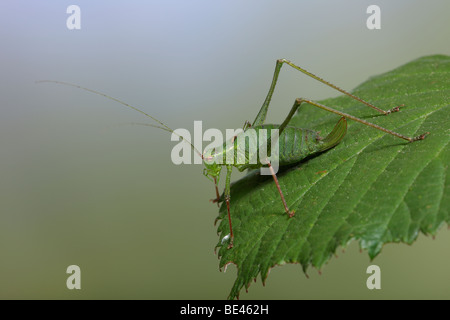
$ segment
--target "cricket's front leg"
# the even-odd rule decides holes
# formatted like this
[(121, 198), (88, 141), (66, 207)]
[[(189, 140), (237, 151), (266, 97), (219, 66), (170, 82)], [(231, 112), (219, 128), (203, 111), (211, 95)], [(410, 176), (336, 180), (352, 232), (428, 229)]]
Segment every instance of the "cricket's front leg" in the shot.
[(219, 207), (220, 197), (218, 189), (217, 179), (218, 178), (214, 177), (214, 182), (215, 186), (216, 198), (214, 199), (209, 200), (214, 203), (217, 203), (218, 208)]
[(227, 165), (226, 183), (225, 190), (225, 199), (227, 207), (227, 211), (229, 224), (230, 234), (230, 241), (228, 247), (229, 250), (233, 247), (234, 237), (231, 220), (230, 207), (230, 191), (231, 177), (232, 167), (231, 165)]

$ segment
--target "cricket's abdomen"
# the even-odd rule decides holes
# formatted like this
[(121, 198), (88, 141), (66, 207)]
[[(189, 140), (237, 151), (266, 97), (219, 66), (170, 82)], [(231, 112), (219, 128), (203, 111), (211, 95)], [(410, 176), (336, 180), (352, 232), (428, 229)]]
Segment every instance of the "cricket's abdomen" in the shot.
[[(309, 129), (300, 128), (287, 126), (280, 135), (279, 140), (279, 155), (278, 160), (280, 165), (286, 165), (298, 162), (307, 157), (317, 152), (322, 150), (323, 146), (322, 139), (317, 132)], [(271, 128), (272, 129), (278, 129), (279, 125), (265, 124), (254, 128), (259, 129), (267, 129), (269, 138)]]
[[(312, 130), (287, 126), (283, 131), (279, 137), (278, 151), (278, 155), (276, 158), (273, 148), (275, 146), (272, 141), (271, 152), (267, 152), (267, 156), (270, 157), (271, 161), (277, 161), (280, 166), (296, 163), (310, 155), (323, 150), (323, 144), (319, 136), (318, 132)], [(271, 129), (278, 129), (280, 125), (266, 124), (252, 127), (257, 132), (258, 140), (257, 159), (256, 163), (249, 160), (254, 152), (249, 150), (248, 146), (246, 146), (245, 156), (246, 160), (244, 164), (235, 160), (235, 166), (240, 171), (247, 169), (258, 169), (266, 164), (265, 159), (260, 159), (259, 149), (261, 148), (260, 129), (266, 129), (267, 139), (269, 139), (271, 134)]]
[[(278, 151), (278, 157), (274, 151), (276, 144), (271, 140), (270, 152), (261, 152), (266, 141), (271, 139), (272, 129), (278, 129), (280, 125), (264, 124), (253, 127), (253, 135), (249, 134), (250, 129), (243, 133), (238, 134), (234, 142), (234, 146), (228, 147), (227, 152), (232, 152), (237, 151), (234, 155), (234, 166), (240, 171), (247, 169), (256, 169), (267, 165), (267, 158), (272, 162), (277, 161), (280, 166), (296, 163), (313, 154), (327, 150), (338, 144), (344, 137), (347, 131), (347, 124), (346, 120), (343, 116), (336, 124), (332, 131), (324, 138), (320, 137), (318, 132), (308, 129), (286, 126), (279, 136)], [(244, 135), (249, 136), (250, 144), (245, 144), (245, 148), (237, 147), (239, 143), (245, 140)], [(263, 129), (265, 129), (266, 135), (266, 139), (264, 139), (264, 133)]]

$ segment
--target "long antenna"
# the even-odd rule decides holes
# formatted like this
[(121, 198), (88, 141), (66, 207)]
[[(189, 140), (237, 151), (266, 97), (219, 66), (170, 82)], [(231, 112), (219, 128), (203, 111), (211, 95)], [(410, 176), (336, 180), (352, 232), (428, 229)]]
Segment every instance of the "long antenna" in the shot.
[(198, 153), (199, 156), (203, 159), (202, 153), (197, 150), (191, 142), (186, 139), (182, 136), (174, 132), (174, 130), (169, 127), (159, 120), (145, 112), (123, 101), (103, 93), (98, 91), (94, 90), (75, 84), (67, 82), (51, 80), (39, 80), (34, 83), (54, 83), (73, 87), (87, 91), (104, 97), (119, 103), (140, 113), (150, 118), (162, 126), (159, 126), (150, 124), (132, 123), (135, 124), (149, 126), (167, 131), (176, 135), (181, 138), (186, 142), (189, 143), (193, 150)]

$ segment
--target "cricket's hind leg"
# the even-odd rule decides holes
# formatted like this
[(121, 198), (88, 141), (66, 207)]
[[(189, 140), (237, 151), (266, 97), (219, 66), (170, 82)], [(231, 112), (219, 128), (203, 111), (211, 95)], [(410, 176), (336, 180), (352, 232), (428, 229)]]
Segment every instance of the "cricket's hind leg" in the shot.
[(282, 124), (280, 125), (279, 130), (280, 134), (286, 126), (292, 117), (303, 102), (314, 106), (327, 111), (341, 116), (342, 117), (361, 123), (365, 125), (384, 132), (402, 139), (412, 142), (424, 139), (429, 132), (424, 133), (420, 135), (413, 137), (409, 137), (374, 124), (364, 120), (343, 112), (334, 109), (308, 99), (301, 98), (297, 98), (294, 103), (288, 116)]
[(264, 124), (270, 103), (272, 96), (274, 92), (280, 71), (283, 64), (286, 64), (293, 68), (322, 83), (350, 97), (355, 100), (360, 102), (382, 114), (385, 115), (400, 111), (400, 105), (388, 110), (383, 110), (364, 100), (333, 84), (296, 65), (288, 60), (284, 59), (277, 59), (272, 81), (269, 90), (261, 108), (252, 125), (255, 126)]

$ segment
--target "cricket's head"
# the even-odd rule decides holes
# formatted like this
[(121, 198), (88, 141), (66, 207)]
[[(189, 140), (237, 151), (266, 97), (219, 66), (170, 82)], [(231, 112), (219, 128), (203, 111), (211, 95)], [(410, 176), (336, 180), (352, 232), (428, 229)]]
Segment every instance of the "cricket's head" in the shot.
[(202, 154), (202, 158), (205, 166), (203, 173), (206, 177), (217, 178), (219, 177), (222, 167), (219, 160), (222, 156), (221, 152), (217, 152), (216, 148), (212, 148), (207, 150)]

